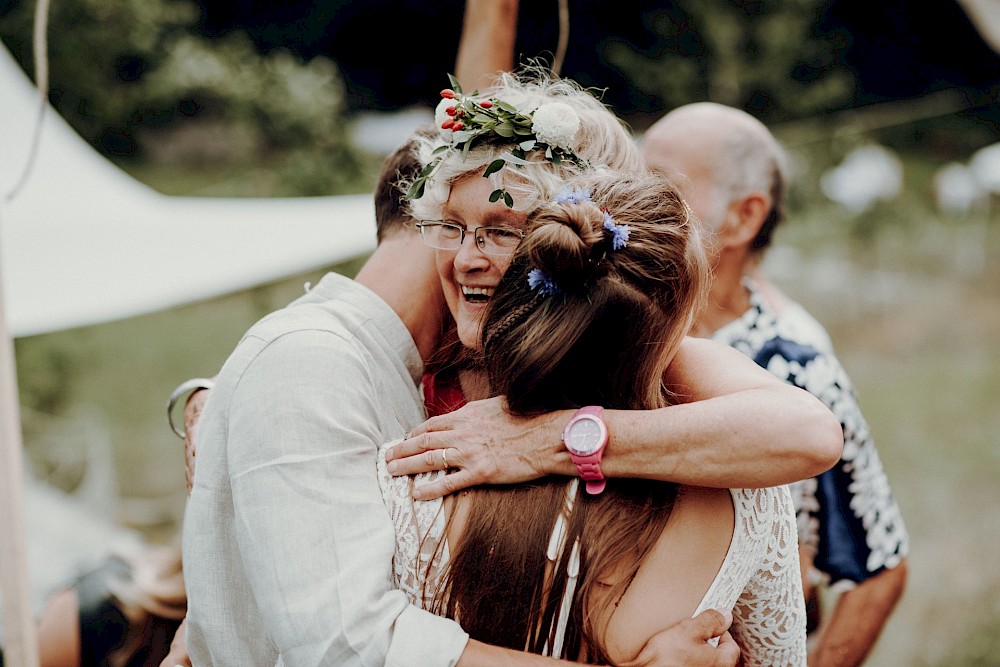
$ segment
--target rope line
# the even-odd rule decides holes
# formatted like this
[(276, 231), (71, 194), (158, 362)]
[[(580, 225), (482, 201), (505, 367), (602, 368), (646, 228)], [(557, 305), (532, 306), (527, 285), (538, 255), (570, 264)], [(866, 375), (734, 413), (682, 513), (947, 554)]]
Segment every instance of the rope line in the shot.
[(47, 42), (47, 26), (50, 0), (38, 0), (35, 10), (33, 33), (33, 51), (36, 86), (39, 92), (39, 105), (35, 120), (28, 154), (22, 173), (11, 190), (5, 196), (6, 202), (11, 202), (23, 188), (32, 173), (38, 152), (44, 115), (48, 106), (49, 72), (49, 66)]

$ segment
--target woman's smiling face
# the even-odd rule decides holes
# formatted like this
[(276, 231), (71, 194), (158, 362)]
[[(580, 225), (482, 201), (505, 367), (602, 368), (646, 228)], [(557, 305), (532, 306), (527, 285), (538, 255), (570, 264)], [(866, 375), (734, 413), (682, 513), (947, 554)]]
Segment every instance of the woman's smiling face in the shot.
[(436, 250), (437, 268), (448, 307), (456, 322), (459, 338), (466, 347), (478, 349), (481, 344), (480, 332), (488, 301), (500, 279), (507, 270), (513, 255), (486, 254), (480, 249), (472, 230), (486, 226), (525, 229), (527, 214), (508, 208), (502, 201), (490, 202), (489, 198), (495, 187), (489, 179), (473, 173), (454, 182), (442, 213), (444, 221), (464, 226), (467, 232), (460, 248), (453, 250)]

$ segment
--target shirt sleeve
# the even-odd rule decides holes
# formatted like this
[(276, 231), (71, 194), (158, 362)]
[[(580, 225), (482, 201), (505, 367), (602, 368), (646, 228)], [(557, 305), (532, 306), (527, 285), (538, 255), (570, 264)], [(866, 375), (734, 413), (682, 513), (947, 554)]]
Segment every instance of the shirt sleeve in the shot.
[[(756, 570), (734, 606), (733, 634), (741, 648), (741, 663), (748, 667), (806, 666), (806, 617), (799, 561), (794, 510), (787, 486), (758, 491), (758, 496), (767, 503), (758, 502), (757, 508), (761, 515), (773, 519), (763, 554)], [(746, 523), (736, 529), (746, 531)]]
[(264, 348), (239, 380), (230, 410), (227, 452), (235, 515), (237, 544), (248, 575), (248, 586), (264, 618), (264, 628), (286, 667), (343, 665), (454, 666), (464, 649), (468, 637), (456, 623), (410, 606), (404, 594), (392, 587), (393, 528), (376, 480), (376, 458), (385, 398), (372, 371), (372, 358), (358, 343), (325, 331), (300, 331), (280, 337)]
[[(887, 475), (883, 467), (868, 425), (862, 414), (855, 389), (838, 360), (831, 354), (818, 354), (800, 369), (794, 369), (792, 381), (822, 400), (839, 419), (844, 433), (845, 444), (841, 460), (833, 467), (815, 478), (815, 483), (805, 487), (815, 496), (805, 504), (816, 521), (816, 553), (814, 565), (829, 576), (832, 583), (847, 581), (859, 583), (888, 568), (895, 567), (908, 552), (908, 534), (899, 508), (892, 495)], [(803, 542), (811, 543), (810, 535)]]

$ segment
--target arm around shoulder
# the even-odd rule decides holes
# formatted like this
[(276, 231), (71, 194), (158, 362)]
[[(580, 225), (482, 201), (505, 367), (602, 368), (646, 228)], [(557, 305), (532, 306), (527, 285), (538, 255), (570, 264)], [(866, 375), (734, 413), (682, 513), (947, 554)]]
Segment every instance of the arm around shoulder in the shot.
[(745, 399), (755, 402), (756, 420), (730, 405), (732, 412), (719, 411), (719, 417), (734, 419), (761, 443), (773, 437), (774, 456), (790, 456), (799, 461), (801, 475), (798, 479), (814, 476), (828, 469), (838, 461), (843, 450), (844, 436), (838, 419), (824, 403), (807, 391), (784, 382), (735, 349), (714, 341), (689, 337), (684, 340), (665, 374), (665, 383), (675, 389), (690, 402), (707, 401), (728, 397), (736, 404)]
[[(614, 476), (642, 476), (695, 485), (718, 487), (747, 487), (774, 486), (814, 476), (837, 463), (845, 440), (838, 420), (820, 400), (803, 390), (782, 382), (736, 350), (709, 340), (686, 338), (665, 372), (665, 383), (680, 403), (651, 412), (612, 411), (612, 444), (608, 449), (608, 462)], [(641, 452), (634, 462), (628, 461)]]
[[(815, 476), (837, 463), (845, 440), (838, 420), (822, 402), (804, 390), (783, 383), (736, 350), (712, 341), (687, 338), (665, 373), (665, 382), (678, 398), (678, 404), (654, 410), (604, 410), (611, 437), (601, 467), (608, 477), (636, 477), (718, 488), (747, 488), (775, 486)], [(433, 418), (411, 431), (412, 436), (387, 455), (393, 475), (412, 474), (437, 469), (438, 456), (423, 457), (428, 450), (448, 449), (448, 458), (461, 469), (414, 492), (422, 499), (437, 497), (475, 484), (515, 483), (535, 479), (546, 474), (577, 474), (560, 438), (572, 409), (529, 418), (510, 415), (499, 398), (472, 402), (454, 413)]]

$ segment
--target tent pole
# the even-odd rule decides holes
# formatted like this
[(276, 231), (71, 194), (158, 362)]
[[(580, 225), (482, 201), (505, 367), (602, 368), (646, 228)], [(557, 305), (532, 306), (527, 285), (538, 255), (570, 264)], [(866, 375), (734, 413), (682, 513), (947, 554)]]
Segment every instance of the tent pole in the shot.
[[(8, 334), (2, 280), (0, 276), (0, 589), (3, 593), (4, 664), (13, 667), (39, 667), (39, 653), (28, 571), (23, 485), (23, 448), (13, 340)], [(47, 25), (49, 0), (39, 0), (35, 9), (33, 42), (37, 85), (41, 104), (37, 120), (36, 133), (22, 179), (27, 181), (38, 146), (43, 112), (47, 104), (48, 82)], [(17, 186), (0, 204), (0, 216), (4, 204), (17, 192)]]
[(38, 648), (28, 572), (24, 511), (22, 442), (17, 383), (12, 340), (7, 333), (2, 284), (0, 284), (0, 588), (3, 594), (3, 644), (4, 664), (13, 667), (38, 667)]

